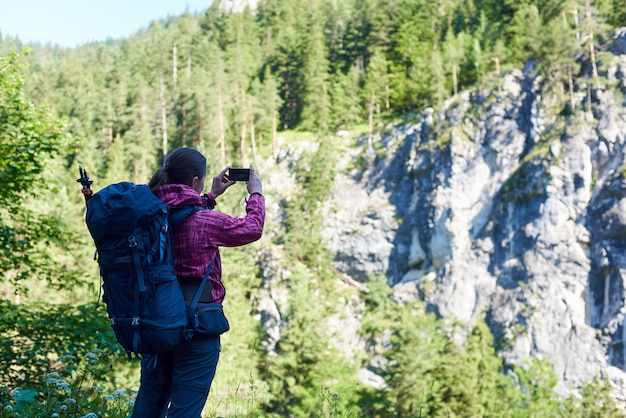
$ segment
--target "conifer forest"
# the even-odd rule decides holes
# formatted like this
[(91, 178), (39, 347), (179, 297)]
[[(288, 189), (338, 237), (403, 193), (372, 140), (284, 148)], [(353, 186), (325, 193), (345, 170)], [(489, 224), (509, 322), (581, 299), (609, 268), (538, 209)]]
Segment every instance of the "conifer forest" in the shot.
[[(281, 216), (268, 216), (263, 239), (249, 246), (222, 251), (227, 293), (225, 307), (232, 329), (222, 337), (221, 358), (203, 417), (601, 417), (625, 415), (602, 378), (590, 381), (575, 396), (563, 397), (554, 393), (555, 378), (548, 363), (532, 358), (526, 368), (505, 369), (487, 326), (479, 322), (461, 345), (450, 336), (450, 326), (418, 302), (402, 303), (391, 298), (391, 288), (385, 277), (370, 277), (365, 291), (342, 284), (320, 231), (324, 215), (317, 209), (327, 196), (336, 169), (333, 156), (341, 151), (336, 133), (342, 131), (368, 138), (392, 121), (401, 121), (428, 107), (436, 108), (448, 99), (476, 85), (498, 85), (503, 74), (533, 62), (537, 75), (558, 100), (553, 105), (558, 113), (568, 114), (573, 86), (589, 83), (603, 71), (603, 55), (616, 30), (626, 25), (626, 2), (615, 0), (260, 0), (252, 7), (230, 10), (223, 1), (214, 0), (205, 11), (152, 22), (127, 38), (88, 43), (73, 48), (27, 43), (0, 33), (0, 371), (0, 417), (129, 417), (139, 382), (139, 361), (128, 358), (115, 339), (104, 310), (94, 245), (85, 226), (85, 202), (77, 180), (80, 166), (92, 177), (94, 191), (120, 180), (146, 184), (169, 151), (179, 147), (195, 147), (207, 157), (210, 177), (227, 165), (259, 167), (265, 186), (274, 180), (263, 176), (263, 162), (278, 158), (282, 146), (304, 140), (317, 144), (314, 152), (302, 152), (296, 171), (299, 190), (281, 204)], [(318, 324), (354, 296), (364, 300), (359, 332), (362, 339), (386, 335), (384, 387), (371, 387), (358, 379), (357, 372), (372, 353), (355, 353), (349, 360), (332, 345), (333, 336)], [(282, 267), (290, 271), (285, 298), (290, 308), (278, 344), (270, 350), (257, 310), (263, 280), (258, 261), (266, 251), (281, 255)], [(215, 209), (242, 216), (245, 187), (232, 187)]]

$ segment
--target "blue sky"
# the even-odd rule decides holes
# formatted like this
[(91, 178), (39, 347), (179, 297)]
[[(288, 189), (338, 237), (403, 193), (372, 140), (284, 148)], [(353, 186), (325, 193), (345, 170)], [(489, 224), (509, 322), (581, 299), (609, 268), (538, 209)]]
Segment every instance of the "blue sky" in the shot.
[(126, 37), (143, 27), (147, 27), (153, 20), (182, 14), (186, 9), (191, 13), (206, 10), (212, 0), (0, 0), (0, 32), (3, 37), (9, 35), (17, 37), (23, 42), (36, 42), (57, 44), (64, 47), (72, 47), (92, 41), (103, 41), (109, 38), (117, 38)]

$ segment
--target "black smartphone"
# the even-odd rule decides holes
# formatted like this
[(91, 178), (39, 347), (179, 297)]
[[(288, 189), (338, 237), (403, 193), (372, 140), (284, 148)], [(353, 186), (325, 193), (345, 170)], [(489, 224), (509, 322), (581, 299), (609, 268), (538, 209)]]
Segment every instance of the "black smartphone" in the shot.
[(230, 180), (237, 181), (246, 181), (246, 183), (249, 179), (250, 173), (250, 169), (248, 168), (230, 168), (229, 171), (228, 177)]

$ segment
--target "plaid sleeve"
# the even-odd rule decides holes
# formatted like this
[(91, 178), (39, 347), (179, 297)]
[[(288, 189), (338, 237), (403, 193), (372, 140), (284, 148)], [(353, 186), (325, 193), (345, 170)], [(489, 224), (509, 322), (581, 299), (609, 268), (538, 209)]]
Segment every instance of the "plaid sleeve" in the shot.
[(246, 207), (246, 216), (241, 218), (236, 218), (220, 212), (214, 211), (207, 213), (201, 212), (197, 213), (196, 220), (206, 231), (213, 245), (219, 246), (232, 247), (248, 244), (261, 238), (263, 230), (265, 217), (265, 201), (263, 195), (255, 194), (249, 197)]

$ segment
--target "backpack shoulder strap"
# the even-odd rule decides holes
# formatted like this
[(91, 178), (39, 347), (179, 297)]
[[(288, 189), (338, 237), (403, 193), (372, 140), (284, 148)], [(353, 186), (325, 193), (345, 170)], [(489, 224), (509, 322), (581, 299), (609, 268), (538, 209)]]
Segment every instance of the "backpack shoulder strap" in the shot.
[[(172, 232), (177, 231), (185, 218), (190, 215), (198, 211), (208, 209), (199, 205), (182, 205), (180, 206), (169, 206), (170, 216), (170, 227)], [(214, 266), (218, 264), (218, 260), (216, 256), (215, 263), (211, 263), (208, 267), (203, 279), (200, 284), (192, 301), (190, 306), (193, 311), (196, 308), (208, 280), (208, 278)]]
[[(206, 273), (197, 290), (193, 300), (192, 301), (190, 307), (192, 311), (194, 311), (198, 304), (201, 296), (203, 292), (205, 286), (208, 281), (209, 276), (215, 264), (211, 263), (208, 268)], [(217, 258), (216, 256), (216, 260), (217, 262)]]
[(205, 209), (203, 206), (197, 205), (168, 206), (169, 210), (169, 221), (170, 227), (173, 232), (177, 231), (184, 220), (188, 216), (198, 211)]

